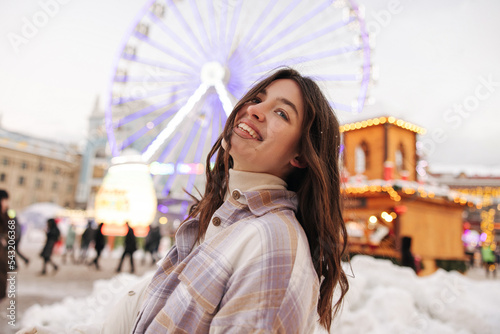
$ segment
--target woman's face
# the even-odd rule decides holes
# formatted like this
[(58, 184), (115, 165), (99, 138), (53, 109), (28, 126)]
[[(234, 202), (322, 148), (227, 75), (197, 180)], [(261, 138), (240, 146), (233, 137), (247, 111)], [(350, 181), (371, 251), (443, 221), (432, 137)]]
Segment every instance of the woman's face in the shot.
[(9, 202), (8, 198), (4, 198), (0, 200), (1, 213), (3, 214), (6, 213), (9, 207)]
[(297, 158), (299, 156), (298, 147), (304, 114), (302, 93), (297, 83), (290, 79), (280, 79), (273, 82), (262, 91), (252, 100), (244, 104), (237, 114), (235, 119), (231, 141), (230, 155), (233, 159), (233, 168), (237, 170), (266, 173), (274, 175), (284, 179), (294, 167), (303, 167)]

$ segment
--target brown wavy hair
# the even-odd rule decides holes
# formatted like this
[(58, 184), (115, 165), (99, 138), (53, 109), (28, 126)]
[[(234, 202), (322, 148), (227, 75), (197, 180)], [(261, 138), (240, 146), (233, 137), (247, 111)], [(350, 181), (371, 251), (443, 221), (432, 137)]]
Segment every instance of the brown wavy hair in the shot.
[[(206, 185), (203, 197), (191, 210), (189, 218), (199, 216), (199, 240), (204, 236), (211, 218), (217, 209), (223, 204), (229, 181), (229, 170), (234, 164), (229, 154), (232, 132), (236, 115), (245, 103), (251, 100), (272, 82), (279, 79), (291, 79), (297, 83), (302, 93), (304, 109), (304, 118), (302, 126), (302, 136), (299, 145), (299, 153), (303, 162), (307, 163), (307, 167), (302, 169), (295, 168), (286, 179), (288, 189), (297, 193), (299, 206), (296, 216), (307, 236), (314, 266), (320, 282), (320, 295), (317, 310), (320, 320), (320, 324), (329, 331), (333, 317), (337, 315), (348, 288), (348, 281), (342, 267), (341, 260), (346, 251), (347, 234), (341, 210), (341, 201), (339, 167), (340, 135), (339, 124), (333, 111), (320, 89), (314, 81), (289, 68), (279, 70), (256, 84), (236, 105), (227, 120), (224, 130), (209, 153), (206, 162)], [(340, 297), (333, 306), (333, 294), (337, 284), (340, 289)], [(215, 166), (210, 169), (210, 160), (216, 154)], [(226, 143), (226, 150), (222, 144), (223, 139)]]

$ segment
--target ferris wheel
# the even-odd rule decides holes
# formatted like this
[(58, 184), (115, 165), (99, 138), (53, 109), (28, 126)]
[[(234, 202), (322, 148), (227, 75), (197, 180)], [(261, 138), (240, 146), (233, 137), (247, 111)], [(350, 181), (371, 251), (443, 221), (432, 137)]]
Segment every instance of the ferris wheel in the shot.
[(228, 116), (237, 100), (257, 81), (278, 67), (289, 66), (316, 80), (329, 100), (334, 110), (356, 113), (363, 109), (370, 80), (370, 47), (364, 21), (358, 7), (353, 1), (289, 0), (148, 0), (124, 40), (117, 59), (109, 89), (109, 100), (106, 106), (106, 126), (109, 143), (113, 156), (120, 156), (125, 150), (134, 149), (142, 154), (142, 159), (150, 165), (157, 191), (161, 197), (183, 197), (183, 188), (190, 193), (195, 185), (203, 190), (205, 157), (220, 133)]

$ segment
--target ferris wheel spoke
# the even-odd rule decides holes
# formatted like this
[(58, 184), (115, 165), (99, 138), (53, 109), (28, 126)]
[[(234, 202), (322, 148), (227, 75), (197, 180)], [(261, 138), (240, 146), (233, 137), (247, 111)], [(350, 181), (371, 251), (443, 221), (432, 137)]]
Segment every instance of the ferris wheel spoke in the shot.
[(191, 145), (190, 138), (194, 137), (198, 131), (201, 124), (202, 123), (198, 120), (194, 122), (194, 123), (188, 136), (184, 142), (183, 146), (176, 160), (175, 165), (175, 170), (173, 174), (169, 177), (164, 188), (162, 192), (164, 194), (168, 194), (178, 173), (178, 165), (184, 161), (187, 154)]
[(134, 35), (137, 38), (146, 43), (165, 54), (174, 58), (192, 67), (188, 67), (189, 71), (190, 69), (189, 73), (193, 73), (192, 68), (196, 68), (198, 60), (194, 59), (190, 59), (184, 56), (159, 42), (152, 39), (147, 36), (136, 31)]
[(130, 102), (144, 100), (153, 97), (161, 95), (171, 94), (178, 97), (185, 95), (186, 91), (188, 93), (193, 90), (193, 83), (182, 83), (184, 84), (171, 85), (167, 87), (163, 87), (137, 96), (119, 97), (113, 98), (111, 103), (113, 106), (120, 105)]
[(180, 11), (179, 11), (177, 7), (173, 2), (173, 0), (166, 0), (166, 1), (169, 6), (173, 11), (175, 13), (176, 17), (184, 30), (188, 35), (192, 42), (197, 45), (197, 46), (202, 52), (205, 59), (207, 58), (207, 53), (204, 47), (200, 42), (193, 32), (191, 28)]
[(229, 11), (228, 10), (228, 6), (227, 1), (229, 0), (224, 0), (226, 4), (226, 5), (221, 6), (220, 24), (219, 37), (218, 41), (219, 45), (218, 50), (220, 50), (221, 57), (219, 60), (220, 62), (224, 62), (226, 58), (223, 58), (228, 52), (226, 43), (224, 42), (226, 37), (227, 29), (227, 20)]
[(273, 31), (273, 27), (279, 26), (279, 24), (286, 16), (290, 14), (290, 12), (294, 10), (300, 2), (300, 0), (293, 0), (286, 8), (269, 23), (268, 24), (264, 29), (262, 29), (257, 38), (253, 39), (257, 41), (255, 44), (249, 44), (244, 47), (250, 50), (256, 47), (261, 41), (267, 37), (268, 37), (269, 31)]
[(149, 161), (159, 148), (170, 136), (189, 113), (210, 87), (203, 83), (202, 83), (194, 93), (188, 100), (186, 104), (181, 108), (167, 125), (160, 133), (153, 142), (149, 145), (148, 149), (144, 152), (143, 157), (144, 161)]
[(311, 75), (317, 81), (340, 81), (344, 82), (353, 81), (359, 81), (359, 78), (360, 79), (358, 74), (342, 74), (322, 75), (324, 74), (318, 75), (313, 75), (315, 74)]
[(167, 111), (152, 121), (154, 127), (150, 127), (149, 128), (147, 124), (125, 139), (122, 143), (119, 150), (123, 150), (128, 147), (141, 137), (145, 135), (148, 132), (152, 130), (152, 129), (163, 121), (167, 119), (177, 112), (177, 109), (173, 108)]
[[(197, 59), (193, 59), (196, 63), (200, 61), (206, 57), (197, 50), (192, 48), (181, 38), (174, 32), (160, 19), (156, 16), (150, 12), (150, 17), (166, 35), (173, 39), (185, 52), (187, 54), (191, 56), (197, 55), (198, 57)], [(183, 58), (185, 59), (185, 57), (181, 57)]]
[[(181, 138), (182, 136), (183, 135), (179, 132), (178, 132), (174, 134), (171, 139), (165, 147), (165, 148), (161, 153), (157, 161), (163, 162), (166, 158), (168, 155), (177, 144)], [(145, 148), (142, 153), (147, 149)]]
[(260, 66), (255, 67), (254, 70), (258, 73), (265, 72), (282, 65), (290, 66), (302, 63), (321, 59), (339, 55), (351, 52), (358, 51), (360, 48), (357, 46), (352, 47), (348, 45), (347, 47), (343, 47), (332, 50), (328, 50), (305, 56), (290, 58), (283, 61), (271, 63), (271, 64)]
[(199, 34), (206, 37), (206, 40), (210, 40), (210, 39), (206, 30), (203, 25), (203, 20), (195, 0), (189, 0), (189, 1), (191, 8), (192, 13), (195, 15), (195, 19)]
[(217, 30), (215, 18), (215, 14), (214, 3), (213, 1), (209, 1), (207, 2), (208, 6), (209, 18), (209, 24), (211, 36), (210, 43), (211, 46), (216, 48), (216, 52), (220, 52), (220, 50), (219, 45), (216, 45), (218, 40), (217, 37)]
[[(210, 130), (210, 125), (207, 121), (207, 123), (202, 125), (201, 135), (199, 137), (193, 161), (194, 164), (198, 164), (201, 163), (202, 155), (204, 148), (206, 143), (204, 142), (207, 137), (208, 133), (209, 128)], [(188, 179), (188, 181), (186, 187), (186, 191), (191, 194), (194, 184), (197, 175), (195, 174), (191, 174)], [(182, 213), (186, 210), (181, 210)], [(206, 122), (206, 120), (203, 121)]]
[(353, 110), (352, 106), (345, 104), (337, 102), (331, 101), (329, 101), (329, 103), (333, 110), (336, 111), (340, 110), (348, 112), (352, 112)]
[[(170, 106), (170, 109), (176, 105), (181, 103), (184, 99), (179, 96), (179, 98), (175, 99), (173, 97), (169, 97), (168, 101), (163, 101), (159, 103), (148, 106), (133, 113), (129, 114), (115, 122), (114, 126), (116, 129), (141, 117), (143, 117), (164, 107)], [(185, 96), (189, 94), (184, 94)]]
[[(332, 0), (327, 0), (291, 24), (284, 28), (279, 32), (269, 39), (259, 47), (257, 49), (255, 52), (256, 54), (260, 54), (268, 49), (272, 48), (273, 45), (277, 43), (281, 40), (287, 35), (289, 35), (301, 27), (308, 22), (317, 15), (322, 12), (331, 5)], [(258, 46), (262, 41), (261, 39), (256, 46)]]
[(214, 86), (215, 86), (217, 93), (218, 96), (222, 104), (224, 110), (228, 118), (231, 113), (233, 109), (233, 105), (230, 99), (229, 94), (230, 94), (226, 89), (224, 85), (221, 81), (217, 81), (219, 82), (216, 82)]
[(263, 21), (268, 17), (274, 7), (278, 2), (279, 1), (269, 1), (267, 4), (266, 8), (263, 10), (261, 15), (258, 15), (257, 19), (256, 19), (251, 27), (243, 38), (238, 47), (238, 48), (247, 46), (247, 44), (251, 41), (252, 41), (255, 36), (254, 32), (257, 31), (260, 26), (262, 26)]
[(229, 33), (228, 38), (224, 44), (226, 47), (225, 54), (227, 55), (230, 51), (231, 50), (234, 37), (235, 33), (236, 33), (237, 25), (238, 24), (242, 6), (242, 0), (239, 0), (237, 3), (236, 8), (234, 9), (230, 25)]
[[(168, 70), (177, 72), (181, 72), (179, 69), (172, 66), (164, 62), (137, 56), (138, 55), (125, 54), (122, 56), (122, 60), (123, 59), (134, 62), (139, 63), (153, 67), (158, 68), (162, 68)], [(126, 81), (127, 76), (124, 76), (116, 78), (115, 81), (121, 82), (119, 81), (122, 80)], [(182, 76), (175, 77), (178, 82), (178, 78), (182, 78), (184, 80), (190, 77), (186, 77), (186, 75)]]
[[(181, 82), (187, 82), (190, 78), (189, 76), (181, 75), (154, 76), (149, 74), (142, 76), (130, 76), (128, 75), (116, 77), (114, 81), (117, 82), (143, 83), (149, 83), (153, 82), (160, 83), (172, 83), (170, 84)], [(192, 86), (196, 86), (193, 83)]]
[(260, 55), (255, 58), (255, 63), (258, 64), (281, 55), (293, 49), (308, 43), (318, 38), (347, 25), (352, 22), (353, 18), (348, 19), (350, 20), (344, 21), (340, 21), (336, 22), (329, 26), (312, 33), (299, 39), (293, 41), (275, 50), (265, 53)]
[[(124, 104), (129, 102), (145, 100), (149, 98), (161, 95), (171, 94), (176, 93), (180, 93), (188, 90), (192, 86), (191, 82), (179, 85), (173, 85), (168, 87), (164, 87), (154, 90), (150, 91), (145, 94), (141, 94), (136, 96), (129, 96), (125, 97), (121, 96), (112, 98), (111, 103), (112, 106), (116, 106)], [(176, 96), (181, 96), (180, 94)]]

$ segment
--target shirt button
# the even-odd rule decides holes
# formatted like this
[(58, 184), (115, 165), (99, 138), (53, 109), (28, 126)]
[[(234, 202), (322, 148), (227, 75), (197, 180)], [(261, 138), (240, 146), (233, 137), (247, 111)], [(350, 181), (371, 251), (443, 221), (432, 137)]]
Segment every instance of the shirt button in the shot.
[(129, 290), (128, 295), (131, 296), (135, 295), (135, 292), (134, 291), (130, 291)]
[(214, 217), (212, 220), (213, 225), (216, 226), (220, 226), (221, 222), (221, 219), (218, 217)]
[(236, 200), (238, 200), (241, 196), (241, 192), (238, 190), (234, 190), (232, 193), (232, 197)]

